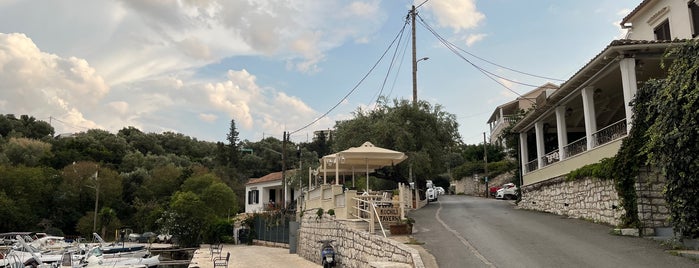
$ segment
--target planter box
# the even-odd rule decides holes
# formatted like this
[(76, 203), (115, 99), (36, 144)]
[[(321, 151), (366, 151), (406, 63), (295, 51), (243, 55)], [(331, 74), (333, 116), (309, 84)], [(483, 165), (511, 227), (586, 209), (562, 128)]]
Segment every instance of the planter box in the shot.
[(393, 235), (407, 235), (412, 234), (412, 224), (394, 224), (389, 226), (390, 233)]

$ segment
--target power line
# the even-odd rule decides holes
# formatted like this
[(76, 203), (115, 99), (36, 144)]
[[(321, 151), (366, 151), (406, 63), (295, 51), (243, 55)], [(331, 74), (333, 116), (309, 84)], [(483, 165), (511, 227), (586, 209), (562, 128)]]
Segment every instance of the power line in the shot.
[[(400, 47), (400, 43), (403, 39), (404, 32), (406, 28), (407, 24), (406, 22), (403, 27), (400, 33), (399, 43), (396, 45), (391, 62), (385, 76), (379, 91), (377, 95), (375, 95), (376, 98), (375, 105), (378, 104), (380, 97), (381, 97), (387, 81), (393, 68), (396, 61), (397, 55)], [(402, 65), (402, 61), (401, 63), (398, 67), (398, 72), (396, 72), (396, 76), (395, 77), (393, 86), (395, 86), (395, 80), (397, 79), (398, 73)], [(407, 42), (404, 43), (406, 44), (405, 48), (407, 48)], [(393, 87), (390, 91), (392, 92)]]
[(520, 94), (496, 79), (493, 76), (515, 83), (528, 86), (535, 87), (540, 87), (538, 86), (522, 83), (508, 79), (498, 75), (492, 73), (482, 68), (466, 58), (462, 55), (456, 50), (454, 45), (445, 39), (441, 36), (423, 20), (423, 18), (418, 15), (423, 26), (429, 31), (444, 45), (457, 56), (464, 60), (482, 73), (487, 77), (518, 96), (523, 97), (524, 96)]
[(320, 120), (326, 116), (335, 109), (351, 95), (364, 81), (373, 71), (383, 59), (386, 55), (390, 49), (396, 42), (401, 35), (405, 26), (405, 24), (401, 30), (396, 36), (380, 57), (370, 69), (347, 94), (325, 113), (311, 122), (300, 128), (292, 132), (289, 132), (289, 134), (293, 134), (298, 132), (312, 125)]
[(50, 116), (49, 119), (52, 119), (61, 123), (66, 126), (70, 127), (74, 129), (79, 129), (90, 130), (90, 128), (86, 127), (79, 126), (68, 123), (59, 119), (55, 117)]
[[(451, 46), (475, 58), (490, 64), (510, 71), (529, 76), (538, 78), (551, 80), (556, 81), (563, 82), (566, 80), (539, 75), (517, 70), (494, 62), (478, 56), (459, 47), (449, 41), (445, 39), (443, 40)], [(418, 14), (418, 16), (425, 27), (429, 30), (435, 34), (437, 33), (428, 25), (424, 21)]]

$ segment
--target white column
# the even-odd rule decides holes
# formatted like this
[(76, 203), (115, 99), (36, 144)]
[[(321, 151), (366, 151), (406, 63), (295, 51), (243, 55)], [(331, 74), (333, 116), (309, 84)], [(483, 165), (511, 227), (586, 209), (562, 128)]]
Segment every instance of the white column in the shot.
[(557, 129), (557, 133), (559, 153), (559, 161), (565, 160), (564, 147), (568, 144), (567, 135), (567, 129), (565, 117), (566, 106), (560, 106), (555, 109), (556, 115)]
[(543, 121), (539, 121), (535, 123), (536, 144), (538, 168), (540, 168), (544, 167), (543, 158), (545, 154), (544, 138)]
[(529, 170), (527, 170), (528, 156), (527, 132), (521, 132), (523, 133), (519, 133), (520, 144), (521, 162), (523, 174), (529, 172)]
[(594, 86), (584, 87), (581, 93), (583, 102), (583, 109), (585, 120), (585, 126), (587, 142), (587, 150), (591, 150), (593, 147), (593, 134), (597, 131), (596, 114), (594, 104)]
[(627, 134), (630, 132), (632, 121), (633, 112), (630, 104), (637, 91), (637, 83), (635, 71), (635, 58), (625, 58), (620, 61), (621, 78), (622, 84), (625, 110), (626, 114), (627, 130)]

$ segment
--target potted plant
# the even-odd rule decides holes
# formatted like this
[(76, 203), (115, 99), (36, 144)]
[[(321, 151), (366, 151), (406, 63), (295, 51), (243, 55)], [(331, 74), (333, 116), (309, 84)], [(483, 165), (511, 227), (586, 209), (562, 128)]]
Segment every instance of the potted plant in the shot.
[(403, 219), (402, 219), (396, 224), (389, 225), (390, 233), (393, 235), (405, 235), (412, 234), (412, 229), (414, 221), (415, 222), (413, 218), (408, 217)]

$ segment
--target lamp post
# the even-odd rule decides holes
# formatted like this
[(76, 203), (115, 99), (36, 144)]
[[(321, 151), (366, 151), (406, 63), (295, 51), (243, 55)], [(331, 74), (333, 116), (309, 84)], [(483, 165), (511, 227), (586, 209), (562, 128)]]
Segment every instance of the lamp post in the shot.
[(413, 104), (416, 105), (417, 103), (417, 68), (418, 62), (422, 61), (427, 60), (430, 58), (428, 57), (424, 57), (413, 61), (415, 62), (414, 63), (413, 66)]
[[(98, 213), (99, 191), (99, 180), (98, 178), (99, 166), (100, 165), (96, 164), (96, 170), (94, 174), (95, 175), (89, 176), (95, 180), (95, 182), (94, 186), (88, 185), (84, 185), (90, 188), (95, 189), (95, 204), (93, 222), (93, 233), (96, 233), (97, 211)], [(78, 171), (76, 168), (76, 162), (73, 162), (72, 165), (73, 171), (76, 176), (82, 178), (83, 175), (78, 173)], [(83, 173), (85, 169), (81, 169), (81, 173)]]
[(96, 233), (96, 226), (98, 209), (99, 195), (99, 185), (98, 172), (98, 168), (97, 170), (92, 177), (95, 181), (95, 186), (85, 185), (89, 188), (91, 188), (95, 189), (96, 195), (95, 199), (95, 203), (93, 219), (93, 233)]

